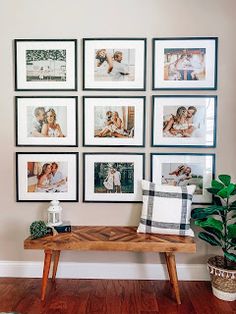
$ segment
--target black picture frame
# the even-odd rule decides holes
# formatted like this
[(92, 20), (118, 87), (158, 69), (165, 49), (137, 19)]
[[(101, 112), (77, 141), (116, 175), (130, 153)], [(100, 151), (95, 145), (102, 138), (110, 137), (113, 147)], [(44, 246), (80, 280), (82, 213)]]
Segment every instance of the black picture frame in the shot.
[[(93, 91), (91, 90), (97, 91), (95, 90), (106, 91), (146, 91), (146, 55), (147, 38), (117, 38), (83, 38), (83, 90), (88, 90)], [(119, 47), (120, 51), (122, 47), (122, 41), (126, 42), (128, 41), (132, 42), (136, 41), (140, 41), (143, 45), (143, 57), (142, 64), (143, 62), (142, 71), (142, 78), (139, 83), (140, 86), (132, 87), (127, 87), (123, 84), (117, 80), (116, 82), (119, 86), (112, 86), (112, 82), (108, 82), (110, 86), (109, 89), (106, 83), (104, 87), (102, 86), (93, 86), (96, 85), (94, 82), (88, 84), (88, 79), (89, 75), (94, 77), (94, 73), (92, 73), (94, 70), (94, 65), (88, 66), (87, 65), (88, 52), (86, 50), (86, 43), (92, 44), (96, 42), (100, 43), (103, 41), (107, 41), (108, 43), (120, 41)], [(94, 47), (93, 49), (98, 48), (99, 47)], [(91, 53), (92, 57), (94, 55)], [(103, 47), (101, 46), (100, 50)], [(137, 55), (136, 58), (137, 60)]]
[[(153, 60), (152, 75), (152, 89), (155, 90), (217, 90), (217, 82), (218, 46), (218, 37), (162, 37), (160, 38), (152, 38), (152, 50), (153, 54), (152, 56)], [(195, 47), (199, 49), (203, 49), (208, 48), (209, 52), (211, 49), (211, 55), (207, 60), (213, 60), (211, 66), (204, 72), (211, 73), (208, 78), (207, 76), (205, 77), (210, 81), (205, 85), (200, 83), (196, 84), (197, 80), (192, 79), (191, 83), (190, 80), (180, 80), (177, 78), (170, 80), (159, 79), (160, 73), (166, 75), (164, 72), (164, 64), (162, 64), (163, 68), (162, 71), (159, 63), (164, 61), (165, 55), (156, 57), (156, 43), (161, 42), (162, 44), (161, 51), (164, 51), (165, 45), (168, 41), (171, 42), (177, 41), (178, 42), (183, 41), (182, 48), (170, 46), (167, 48), (174, 49), (178, 48), (183, 50), (192, 49), (190, 44), (194, 41), (199, 44), (201, 41), (205, 41), (206, 43), (205, 47)], [(184, 82), (186, 86), (181, 86), (180, 82)], [(197, 66), (196, 64), (194, 70)], [(209, 45), (212, 44), (212, 47)], [(170, 85), (173, 84), (173, 86)]]
[[(88, 147), (145, 147), (146, 125), (146, 97), (144, 96), (87, 96), (83, 96), (83, 146)], [(136, 116), (138, 114), (142, 114), (138, 126), (134, 126), (132, 129), (134, 135), (133, 138), (137, 142), (132, 144), (132, 139), (128, 136), (130, 136), (127, 131), (127, 138), (117, 137), (111, 136), (110, 138), (96, 137), (94, 135), (94, 124), (90, 121), (94, 122), (95, 116), (95, 104), (91, 103), (94, 99), (95, 102), (97, 100), (100, 104), (100, 100), (104, 101), (100, 105), (100, 106), (107, 103), (107, 106), (112, 107), (112, 102), (118, 101), (120, 102), (119, 106), (126, 106), (128, 109), (131, 108), (131, 104), (135, 108), (133, 114), (132, 118), (135, 125), (137, 119)], [(90, 141), (86, 136), (86, 132), (88, 129), (90, 133), (89, 135)], [(91, 141), (97, 142), (101, 141), (101, 144), (95, 143), (91, 143)], [(111, 143), (113, 142), (115, 144), (109, 144), (108, 139)], [(92, 126), (92, 134), (91, 131), (91, 124)], [(123, 136), (118, 134), (117, 134), (117, 136)], [(135, 105), (135, 99), (137, 103)], [(125, 103), (122, 105), (123, 101)], [(129, 141), (129, 144), (126, 142)]]
[[(94, 153), (88, 152), (90, 153), (83, 153), (83, 175), (84, 179), (83, 190), (83, 202), (94, 203), (142, 203), (142, 193), (141, 182), (145, 177), (145, 153), (118, 153), (110, 152), (112, 153), (104, 152)], [(93, 156), (97, 157), (98, 162), (103, 163), (110, 163), (114, 164), (123, 162), (126, 163), (131, 162), (136, 160), (134, 159), (129, 159), (130, 156), (142, 158), (139, 161), (141, 167), (141, 171), (136, 171), (136, 175), (140, 175), (141, 176), (137, 179), (141, 181), (136, 183), (136, 188), (138, 192), (137, 199), (131, 199), (131, 194), (124, 197), (124, 195), (130, 193), (114, 193), (116, 192), (109, 193), (100, 193), (101, 197), (97, 197), (97, 199), (93, 196), (88, 199), (87, 185), (95, 196), (94, 188), (95, 184), (94, 181), (94, 177), (92, 177), (93, 186), (88, 184), (89, 181), (88, 176), (94, 175), (91, 164), (90, 167), (86, 168), (87, 157)], [(123, 161), (118, 157), (116, 161), (116, 156), (123, 156), (125, 157)], [(105, 194), (109, 196), (107, 200), (103, 198)], [(105, 156), (111, 156), (111, 159), (106, 160)], [(96, 158), (94, 162), (90, 160), (94, 165), (96, 161)], [(135, 189), (135, 187), (132, 188)], [(132, 194), (135, 195), (135, 193)], [(91, 182), (91, 177), (90, 180)], [(119, 198), (120, 195), (120, 200)]]
[[(56, 199), (62, 202), (78, 202), (79, 198), (78, 179), (79, 153), (75, 152), (51, 152), (53, 153), (45, 152), (16, 152), (16, 202), (48, 202), (54, 199)], [(38, 171), (42, 173), (44, 163), (51, 163), (56, 162), (59, 166), (58, 168), (62, 175), (66, 175), (65, 180), (61, 186), (57, 184), (53, 186), (43, 188), (42, 186), (37, 192), (38, 177), (36, 173)], [(28, 167), (36, 166), (31, 164), (41, 164), (41, 168), (34, 168), (34, 172)], [(69, 180), (71, 180), (73, 184), (68, 184)], [(66, 188), (62, 187), (63, 184), (66, 185)], [(48, 162), (44, 160), (48, 157)], [(68, 164), (61, 165), (63, 162)], [(60, 186), (63, 188), (58, 188)], [(37, 195), (33, 194), (37, 193)]]
[[(151, 143), (151, 147), (179, 147), (202, 148), (215, 148), (217, 143), (217, 103), (218, 99), (216, 95), (152, 95), (152, 120)], [(204, 131), (202, 131), (202, 137), (206, 136), (204, 140), (209, 141), (205, 144), (201, 144), (199, 134), (196, 135), (199, 136), (195, 138), (195, 143), (191, 143), (191, 137), (175, 137), (165, 138), (160, 132), (160, 128), (157, 127), (158, 122), (154, 120), (160, 117), (160, 114), (157, 113), (156, 108), (158, 105), (158, 100), (162, 101), (166, 99), (166, 101), (171, 100), (175, 100), (180, 103), (178, 106), (185, 106), (187, 109), (195, 106), (197, 113), (201, 107), (208, 107), (205, 111), (213, 111), (212, 116), (208, 117), (209, 122)], [(163, 102), (160, 105), (162, 111), (165, 105), (171, 105), (173, 104), (167, 102), (164, 106)], [(163, 125), (164, 120), (163, 122), (164, 112), (159, 122), (160, 125)], [(174, 139), (177, 142), (174, 144), (169, 142), (174, 142)], [(204, 105), (204, 99), (208, 103)], [(159, 143), (156, 143), (158, 138), (159, 138)], [(186, 104), (182, 102), (186, 100), (186, 103)], [(190, 104), (187, 104), (188, 99)], [(214, 128), (210, 131), (209, 128)], [(156, 129), (159, 129), (157, 133)], [(162, 145), (160, 142), (163, 141)], [(196, 104), (194, 103), (196, 99)], [(210, 139), (208, 138), (210, 134)], [(166, 143), (164, 142), (166, 138)], [(210, 122), (213, 121), (213, 124)], [(206, 125), (206, 118), (205, 123)], [(202, 102), (202, 104), (199, 103)]]
[[(34, 146), (42, 147), (46, 147), (50, 146), (57, 147), (78, 147), (78, 96), (15, 96), (15, 145), (18, 147), (36, 147)], [(66, 128), (67, 134), (70, 133), (70, 140), (67, 140), (66, 137), (32, 137), (27, 144), (27, 127), (28, 121), (20, 121), (20, 116), (24, 116), (21, 112), (22, 108), (27, 115), (27, 102), (31, 100), (32, 102), (31, 107), (33, 108), (40, 107), (45, 106), (45, 108), (51, 109), (51, 108), (55, 110), (56, 104), (50, 106), (48, 103), (50, 101), (58, 101), (60, 106), (60, 100), (64, 100), (68, 102), (65, 107), (68, 109), (61, 116), (66, 118)], [(53, 144), (53, 140), (58, 142), (60, 143)], [(68, 111), (72, 108), (72, 112)], [(55, 122), (58, 123), (58, 118)], [(33, 111), (32, 113), (32, 120), (33, 118)], [(23, 132), (21, 128), (25, 130)], [(24, 105), (24, 101), (26, 102)], [(28, 117), (24, 117), (27, 119)]]
[[(170, 165), (172, 160), (175, 161), (171, 163), (176, 163), (181, 165), (185, 163), (191, 164), (188, 160), (192, 157), (196, 157), (198, 159), (198, 163), (201, 164), (201, 158), (209, 157), (209, 161), (207, 163), (207, 167), (211, 167), (211, 171), (208, 179), (206, 185), (208, 186), (204, 186), (204, 176), (202, 176), (202, 186), (201, 189), (204, 192), (201, 200), (201, 196), (197, 195), (197, 188), (193, 198), (193, 204), (203, 204), (201, 205), (213, 204), (213, 199), (212, 195), (205, 190), (206, 188), (211, 186), (211, 180), (215, 178), (215, 173), (216, 157), (214, 153), (150, 153), (150, 162), (151, 166), (150, 171), (150, 179), (158, 184), (163, 184), (162, 181), (166, 179), (163, 173), (160, 169), (162, 163), (159, 161), (154, 164), (154, 158), (158, 156), (164, 160), (164, 157), (166, 157), (166, 163)], [(154, 176), (153, 170), (155, 167), (157, 174), (159, 170), (161, 174)], [(201, 179), (201, 176), (194, 176), (195, 180)], [(194, 184), (198, 186), (195, 182), (188, 181), (189, 184)], [(171, 157), (176, 156), (176, 161)], [(169, 173), (167, 174), (171, 176), (173, 174)], [(194, 165), (197, 164), (195, 159)], [(189, 159), (185, 159), (186, 156)], [(206, 164), (206, 159), (205, 162)], [(205, 200), (204, 198), (205, 195)], [(200, 187), (200, 183), (199, 184)]]
[[(15, 39), (14, 42), (15, 69), (15, 91), (77, 91), (77, 40), (75, 39)], [(69, 53), (73, 55), (73, 60), (70, 60), (72, 64), (69, 66), (68, 64), (68, 72), (71, 72), (71, 77), (69, 77), (70, 82), (67, 86), (63, 87), (63, 82), (59, 82), (59, 87), (55, 87), (51, 84), (46, 84), (46, 87), (40, 82), (33, 82), (38, 84), (34, 87), (27, 84), (27, 80), (21, 72), (20, 65), (24, 69), (24, 73), (26, 78), (26, 67), (23, 66), (22, 63), (24, 61), (24, 54), (27, 44), (28, 43), (35, 43), (38, 50), (41, 46), (36, 44), (45, 43), (47, 44), (52, 43), (58, 44), (60, 43), (64, 43), (68, 45), (71, 44), (70, 50), (72, 51)], [(18, 55), (18, 51), (20, 55), (20, 43), (22, 46), (22, 58)], [(61, 80), (65, 78), (67, 73), (63, 70), (64, 74), (61, 74)], [(20, 80), (21, 75), (24, 79)], [(45, 76), (42, 72), (41, 76)], [(52, 49), (50, 46), (48, 49)], [(42, 87), (39, 87), (41, 83)], [(25, 48), (23, 45), (26, 45)], [(45, 82), (52, 83), (47, 81)], [(55, 64), (54, 69), (55, 71)]]

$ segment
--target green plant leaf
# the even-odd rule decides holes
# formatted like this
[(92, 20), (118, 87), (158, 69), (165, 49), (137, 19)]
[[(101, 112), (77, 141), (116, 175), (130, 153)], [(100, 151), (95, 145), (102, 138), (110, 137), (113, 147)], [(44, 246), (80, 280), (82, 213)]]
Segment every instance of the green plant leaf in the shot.
[(231, 224), (227, 226), (228, 233), (227, 236), (229, 239), (236, 238), (236, 224)]
[(216, 239), (215, 238), (215, 237), (206, 232), (200, 232), (198, 235), (198, 236), (201, 240), (205, 241), (211, 245), (214, 246), (221, 246), (221, 243)]
[(229, 197), (235, 189), (235, 185), (232, 183), (230, 183), (227, 188), (228, 194)]
[(212, 180), (211, 183), (212, 188), (215, 188), (220, 190), (221, 189), (225, 187), (225, 185), (220, 182), (216, 180)]
[(231, 261), (236, 262), (236, 254), (227, 252), (224, 252), (224, 256), (229, 260)]
[(222, 189), (216, 194), (219, 196), (223, 198), (223, 199), (228, 197), (228, 188), (226, 187)]
[(218, 211), (220, 211), (225, 210), (220, 206), (213, 205), (205, 208), (194, 208), (191, 213), (192, 220), (193, 219), (201, 219), (206, 218), (210, 215), (214, 214), (215, 215), (219, 215)]
[(225, 185), (228, 186), (230, 184), (231, 180), (231, 176), (230, 175), (222, 174), (218, 176), (219, 180)]
[(213, 235), (219, 239), (220, 240), (222, 240), (223, 236), (222, 232), (216, 229), (209, 227), (203, 227), (204, 230), (209, 233)]
[(210, 227), (218, 230), (221, 231), (223, 230), (223, 223), (220, 221), (212, 217), (208, 217), (205, 221), (200, 220), (196, 220), (195, 223), (195, 225), (202, 227)]
[(214, 195), (218, 195), (216, 194), (221, 190), (217, 188), (206, 188), (206, 190), (210, 193)]
[(235, 207), (236, 209), (236, 200), (232, 202), (230, 206)]

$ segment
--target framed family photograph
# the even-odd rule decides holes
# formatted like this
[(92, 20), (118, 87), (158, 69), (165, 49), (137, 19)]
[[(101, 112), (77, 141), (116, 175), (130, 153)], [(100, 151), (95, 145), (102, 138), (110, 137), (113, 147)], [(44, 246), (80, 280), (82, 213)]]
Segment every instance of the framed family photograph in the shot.
[(141, 181), (144, 177), (145, 168), (144, 165), (144, 153), (84, 153), (83, 157), (84, 161), (83, 165), (84, 173), (84, 197), (83, 195), (84, 202), (122, 202), (126, 203), (137, 202), (142, 202), (142, 192)]
[(146, 38), (85, 38), (83, 41), (83, 76), (83, 90), (146, 90)]
[(16, 97), (16, 146), (78, 146), (77, 123), (77, 112), (78, 100), (76, 96), (66, 97), (62, 96), (54, 97), (53, 96), (49, 97), (44, 96), (40, 97), (28, 97), (25, 96), (21, 97)]
[(216, 147), (217, 121), (217, 96), (187, 95), (188, 96), (179, 95), (169, 96), (153, 96), (152, 131), (152, 146), (167, 147)]
[(73, 39), (17, 39), (14, 41), (15, 47), (15, 91), (29, 91), (33, 90), (35, 91), (42, 90), (46, 91), (61, 90), (73, 91), (77, 90), (77, 40)]
[(26, 201), (33, 201), (48, 202), (49, 200), (70, 201), (78, 202), (78, 153), (24, 153), (20, 152), (16, 154), (16, 196), (17, 202)]
[(119, 97), (120, 96), (113, 97), (85, 96), (83, 99), (83, 126), (84, 130), (83, 135), (83, 146), (131, 146), (136, 147), (145, 145), (145, 97), (141, 96)]
[(215, 173), (215, 154), (206, 154), (184, 153), (171, 153), (167, 154), (159, 153), (151, 153), (151, 180), (159, 184), (177, 186), (195, 185), (196, 187), (195, 193), (193, 197), (193, 203), (198, 204), (208, 204), (212, 203), (212, 195), (205, 189), (211, 186), (211, 180), (214, 179)]
[(177, 37), (178, 38), (153, 38), (153, 90), (189, 90), (187, 89), (196, 90), (217, 90), (217, 55), (218, 37), (185, 37), (181, 38)]

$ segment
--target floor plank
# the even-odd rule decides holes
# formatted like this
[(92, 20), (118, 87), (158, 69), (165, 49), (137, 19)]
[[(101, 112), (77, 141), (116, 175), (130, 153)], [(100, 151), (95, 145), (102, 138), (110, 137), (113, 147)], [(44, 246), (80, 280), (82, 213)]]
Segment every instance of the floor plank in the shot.
[(44, 302), (40, 301), (41, 279), (7, 278), (0, 278), (0, 312), (14, 311), (23, 314), (178, 314), (236, 314), (236, 302), (227, 302), (219, 300), (212, 295), (210, 282), (180, 282), (180, 288), (182, 304), (177, 306), (169, 281), (139, 280), (88, 280), (58, 279), (53, 284), (49, 279), (47, 290), (46, 298)]

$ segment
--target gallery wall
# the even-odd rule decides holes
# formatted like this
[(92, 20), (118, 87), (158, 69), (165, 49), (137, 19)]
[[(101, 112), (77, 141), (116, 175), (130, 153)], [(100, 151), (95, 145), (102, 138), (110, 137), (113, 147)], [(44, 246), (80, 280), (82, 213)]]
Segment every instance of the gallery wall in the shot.
[[(0, 188), (1, 193), (0, 230), (0, 261), (42, 261), (42, 252), (27, 251), (23, 250), (23, 241), (29, 234), (28, 228), (33, 220), (45, 219), (48, 203), (32, 202), (16, 202), (16, 179), (15, 152), (79, 152), (80, 156), (79, 171), (79, 202), (62, 203), (64, 220), (70, 220), (73, 225), (137, 225), (139, 220), (141, 204), (129, 203), (122, 204), (112, 203), (82, 203), (83, 172), (82, 153), (87, 152), (134, 152), (146, 154), (146, 178), (150, 179), (150, 153), (185, 153), (216, 153), (216, 173), (229, 173), (236, 181), (235, 162), (236, 145), (234, 125), (236, 112), (235, 105), (235, 95), (236, 47), (235, 34), (236, 22), (235, 18), (236, 2), (232, 0), (178, 0), (174, 1), (158, 0), (121, 0), (117, 2), (102, 0), (98, 2), (90, 0), (50, 0), (33, 1), (27, 0), (0, 0), (0, 7), (1, 57), (0, 61), (1, 69), (0, 84), (1, 88), (0, 99), (1, 112), (0, 135), (1, 139)], [(151, 38), (156, 37), (183, 37), (212, 36), (219, 38), (218, 71), (218, 89), (214, 91), (152, 91), (152, 53)], [(199, 149), (189, 148), (165, 148), (151, 147), (151, 95), (181, 95), (218, 95), (217, 145), (216, 149), (204, 148)], [(85, 37), (147, 37), (147, 78), (146, 91), (127, 92), (123, 91), (82, 91), (82, 39)], [(38, 39), (42, 38), (59, 39), (78, 39), (78, 92), (14, 92), (14, 60), (13, 42), (15, 38)], [(146, 96), (146, 147), (142, 148), (91, 148), (82, 146), (82, 96)], [(15, 147), (15, 111), (14, 96), (78, 96), (79, 147), (66, 148), (60, 147)], [(66, 251), (60, 258), (64, 261), (88, 262), (92, 260), (99, 262), (114, 262), (128, 263), (134, 261), (138, 263), (147, 262), (151, 263), (162, 262), (154, 254), (114, 253), (84, 252), (79, 254)], [(177, 262), (184, 264), (200, 264), (205, 262), (213, 250), (203, 243), (197, 240), (197, 253), (192, 255), (182, 254), (177, 255)]]

